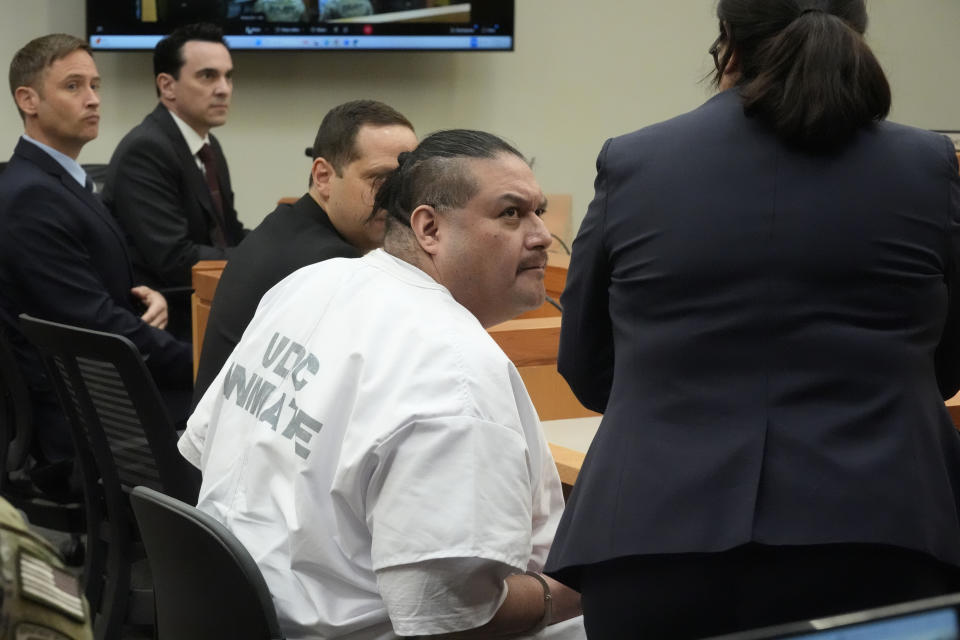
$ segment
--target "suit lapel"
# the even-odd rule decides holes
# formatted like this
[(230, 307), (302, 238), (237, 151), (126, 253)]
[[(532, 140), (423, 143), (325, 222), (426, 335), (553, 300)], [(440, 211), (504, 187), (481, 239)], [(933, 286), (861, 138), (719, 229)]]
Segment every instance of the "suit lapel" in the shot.
[(45, 172), (58, 179), (65, 189), (72, 194), (98, 217), (114, 234), (124, 254), (127, 258), (126, 265), (132, 280), (132, 274), (125, 235), (117, 222), (96, 195), (92, 193), (78, 183), (66, 170), (62, 165), (41, 149), (31, 143), (21, 139), (16, 146), (14, 154), (22, 159), (35, 165)]

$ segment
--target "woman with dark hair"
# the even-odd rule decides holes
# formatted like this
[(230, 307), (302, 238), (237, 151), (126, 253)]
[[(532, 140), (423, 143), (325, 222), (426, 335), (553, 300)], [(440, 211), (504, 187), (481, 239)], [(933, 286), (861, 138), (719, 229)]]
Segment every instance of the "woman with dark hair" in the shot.
[(942, 402), (960, 388), (960, 178), (954, 149), (943, 136), (883, 121), (891, 104), (885, 75), (863, 38), (867, 19), (863, 0), (719, 0), (720, 35), (712, 49), (720, 92), (693, 112), (606, 142), (597, 161), (596, 192), (575, 243), (565, 292), (559, 368), (583, 404), (605, 414), (565, 512), (546, 570), (580, 591), (590, 638), (692, 638), (905, 601), (960, 589), (960, 439)]

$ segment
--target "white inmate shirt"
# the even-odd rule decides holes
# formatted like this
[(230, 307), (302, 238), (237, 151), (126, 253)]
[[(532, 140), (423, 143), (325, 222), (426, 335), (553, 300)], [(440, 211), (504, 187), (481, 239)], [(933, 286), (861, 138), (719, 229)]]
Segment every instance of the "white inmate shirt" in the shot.
[(379, 250), (359, 259), (333, 259), (298, 270), (269, 291), (229, 360), (199, 404), (178, 447), (204, 473), (198, 506), (225, 524), (248, 549), (264, 573), (287, 638), (377, 638), (438, 633), (478, 626), (491, 618), (505, 596), (504, 576), (543, 565), (563, 506), (559, 479), (534, 409), (516, 369), (475, 318), (440, 285), (420, 270)]

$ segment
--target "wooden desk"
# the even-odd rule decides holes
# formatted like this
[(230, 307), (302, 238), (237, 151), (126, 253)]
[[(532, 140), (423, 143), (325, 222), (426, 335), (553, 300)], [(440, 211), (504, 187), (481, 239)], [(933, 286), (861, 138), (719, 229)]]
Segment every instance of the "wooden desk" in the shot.
[(591, 417), (586, 417), (543, 421), (542, 426), (550, 447), (566, 497), (576, 480), (585, 457), (585, 453), (589, 447), (600, 424), (601, 416), (595, 415)]
[(559, 316), (533, 318), (520, 318), (496, 325), (487, 330), (516, 366), (542, 421), (593, 416), (599, 415), (582, 406), (557, 370), (557, 358), (561, 320)]
[(960, 393), (959, 393), (946, 401), (946, 406), (955, 426), (960, 430)]
[(201, 350), (213, 298), (223, 270), (226, 264), (225, 260), (199, 261), (192, 269), (192, 283), (194, 291), (191, 298), (192, 333), (193, 349), (193, 371), (194, 379), (196, 378)]
[[(565, 381), (557, 372), (556, 365), (559, 338), (560, 312), (546, 302), (541, 308), (491, 328), (490, 333), (518, 368), (541, 420), (550, 420), (598, 415), (583, 407), (573, 395)], [(194, 376), (197, 369), (210, 308), (225, 261), (199, 261), (193, 268), (193, 287), (192, 310), (194, 357)], [(545, 287), (550, 297), (559, 298), (564, 286), (569, 257), (551, 253), (545, 276)]]
[[(192, 282), (194, 290), (192, 301), (192, 311), (194, 355), (194, 376), (196, 371), (210, 308), (222, 271), (226, 264), (224, 260), (199, 261), (192, 269)], [(565, 286), (567, 269), (569, 265), (569, 255), (550, 253), (544, 280), (546, 295), (558, 301)], [(560, 318), (560, 311), (547, 301), (540, 307), (523, 314), (516, 319), (552, 317)], [(296, 199), (283, 198), (280, 202)]]

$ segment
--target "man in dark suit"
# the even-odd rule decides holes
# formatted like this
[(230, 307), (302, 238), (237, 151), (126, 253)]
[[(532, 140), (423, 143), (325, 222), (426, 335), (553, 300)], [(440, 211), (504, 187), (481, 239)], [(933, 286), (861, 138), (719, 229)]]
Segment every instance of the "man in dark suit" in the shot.
[(243, 241), (233, 254), (222, 276), (211, 309), (195, 384), (194, 401), (198, 401), (228, 358), (252, 318), (263, 295), (278, 282), (301, 267), (335, 257), (356, 257), (383, 244), (386, 212), (373, 212), (373, 193), (383, 177), (398, 166), (398, 154), (416, 147), (417, 141), (412, 125), (403, 115), (387, 105), (372, 100), (358, 100), (335, 107), (324, 117), (315, 139), (308, 193), (293, 205), (281, 204)]
[[(204, 24), (181, 27), (159, 42), (154, 51), (154, 72), (159, 104), (144, 120), (124, 137), (111, 157), (103, 193), (104, 201), (129, 238), (135, 273), (140, 280), (153, 287), (183, 287), (191, 284), (191, 267), (199, 260), (224, 259), (245, 234), (235, 211), (229, 173), (222, 149), (209, 129), (226, 123), (232, 91), (233, 64), (219, 28)], [(184, 296), (171, 310), (171, 330), (182, 336), (189, 325), (189, 307)]]
[(20, 333), (18, 315), (24, 313), (51, 320), (126, 336), (140, 349), (160, 386), (190, 388), (191, 350), (189, 344), (178, 341), (163, 329), (167, 322), (167, 302), (161, 294), (145, 286), (136, 286), (121, 229), (90, 188), (90, 182), (76, 159), (83, 146), (98, 135), (100, 78), (86, 42), (72, 36), (57, 33), (33, 40), (16, 53), (10, 68), (11, 89), (24, 124), (24, 132), (0, 181), (0, 329), (11, 344), (21, 366), (34, 403), (37, 432), (37, 457), (52, 464), (72, 459), (73, 449), (66, 423), (38, 356)]

